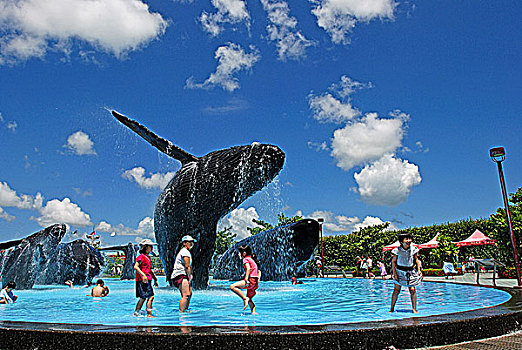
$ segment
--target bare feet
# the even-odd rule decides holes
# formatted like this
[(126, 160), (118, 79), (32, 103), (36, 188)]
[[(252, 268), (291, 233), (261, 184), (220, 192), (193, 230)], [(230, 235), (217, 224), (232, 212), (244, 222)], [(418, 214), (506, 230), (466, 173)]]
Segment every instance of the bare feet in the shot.
[(394, 312), (393, 308), (392, 310), (388, 311), (388, 313), (393, 313)]
[(412, 311), (413, 313), (417, 313), (419, 312), (415, 309), (413, 309)]
[(249, 302), (249, 298), (247, 297), (243, 300), (244, 302), (244, 306), (243, 310), (245, 310), (247, 307)]

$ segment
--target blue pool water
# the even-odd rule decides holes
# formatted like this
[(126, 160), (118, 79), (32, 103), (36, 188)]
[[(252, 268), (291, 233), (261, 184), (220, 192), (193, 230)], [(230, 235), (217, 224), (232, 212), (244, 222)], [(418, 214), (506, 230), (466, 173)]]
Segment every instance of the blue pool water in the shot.
[(388, 313), (393, 285), (392, 281), (352, 279), (306, 279), (303, 285), (292, 285), (288, 282), (261, 282), (255, 301), (259, 315), (254, 315), (242, 310), (242, 300), (230, 291), (228, 281), (212, 281), (209, 290), (194, 291), (190, 311), (184, 314), (178, 312), (179, 290), (164, 287), (157, 288), (153, 307), (156, 318), (149, 319), (144, 315), (132, 316), (136, 302), (134, 281), (123, 281), (112, 279), (104, 279), (111, 291), (107, 298), (95, 298), (84, 296), (91, 291), (87, 287), (70, 289), (66, 286), (37, 286), (34, 290), (14, 291), (19, 297), (17, 304), (0, 305), (0, 320), (64, 323), (118, 325), (219, 326), (310, 325), (377, 321), (453, 313), (498, 305), (510, 299), (510, 294), (496, 289), (446, 283), (423, 283), (417, 290), (419, 314), (412, 314), (408, 290), (403, 288), (398, 300), (395, 313)]

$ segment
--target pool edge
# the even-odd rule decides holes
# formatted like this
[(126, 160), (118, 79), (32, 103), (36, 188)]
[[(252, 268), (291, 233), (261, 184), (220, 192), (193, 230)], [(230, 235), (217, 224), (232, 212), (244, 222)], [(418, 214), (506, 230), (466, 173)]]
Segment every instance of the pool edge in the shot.
[(116, 326), (0, 321), (0, 345), (2, 349), (39, 349), (59, 346), (68, 350), (109, 348), (114, 349), (129, 349), (146, 347), (154, 349), (203, 348), (211, 347), (215, 348), (256, 349), (266, 350), (271, 349), (383, 349), (391, 345), (397, 348), (411, 348), (444, 345), (498, 336), (522, 329), (522, 291), (513, 288), (495, 287), (511, 294), (510, 300), (496, 306), (449, 314), (393, 320), (355, 323), (303, 326), (248, 326), (244, 327), (232, 326), (221, 327), (167, 326)]

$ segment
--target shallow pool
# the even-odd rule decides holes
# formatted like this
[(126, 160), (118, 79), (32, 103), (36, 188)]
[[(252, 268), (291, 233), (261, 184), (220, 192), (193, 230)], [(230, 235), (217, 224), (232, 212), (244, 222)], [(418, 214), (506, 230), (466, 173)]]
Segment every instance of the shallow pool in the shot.
[(228, 281), (212, 281), (209, 290), (194, 291), (189, 312), (181, 314), (177, 311), (180, 295), (178, 289), (157, 288), (153, 307), (156, 318), (149, 319), (145, 315), (133, 316), (136, 301), (133, 281), (122, 281), (114, 279), (104, 279), (110, 290), (110, 296), (103, 298), (86, 297), (91, 288), (70, 288), (66, 286), (38, 286), (32, 290), (14, 291), (19, 297), (16, 304), (0, 305), (0, 320), (86, 324), (125, 325), (204, 326), (248, 326), (333, 324), (398, 319), (460, 312), (498, 305), (510, 299), (510, 295), (500, 290), (464, 285), (425, 282), (417, 288), (418, 314), (412, 314), (409, 293), (403, 287), (394, 313), (388, 313), (393, 285), (392, 281), (353, 279), (305, 279), (305, 284), (293, 285), (288, 282), (262, 282), (254, 300), (259, 314), (254, 315), (242, 310), (242, 300), (230, 291)]

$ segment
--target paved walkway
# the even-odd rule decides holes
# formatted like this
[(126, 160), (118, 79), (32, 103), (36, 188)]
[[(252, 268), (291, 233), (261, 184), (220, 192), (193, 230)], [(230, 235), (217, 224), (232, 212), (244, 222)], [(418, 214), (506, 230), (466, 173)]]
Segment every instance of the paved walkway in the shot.
[[(456, 344), (436, 347), (422, 348), (432, 350), (438, 349), (457, 350), (473, 349), (474, 350), (518, 350), (522, 349), (522, 331), (498, 337), (491, 338)], [(464, 284), (470, 284), (477, 285), (476, 274), (468, 273), (461, 276), (455, 276), (455, 279), (440, 277), (425, 277), (424, 281), (433, 281)], [(479, 277), (479, 284), (486, 286), (493, 286), (493, 273), (481, 273)], [(517, 279), (496, 279), (495, 282), (496, 286), (503, 287), (513, 287), (517, 285)]]

